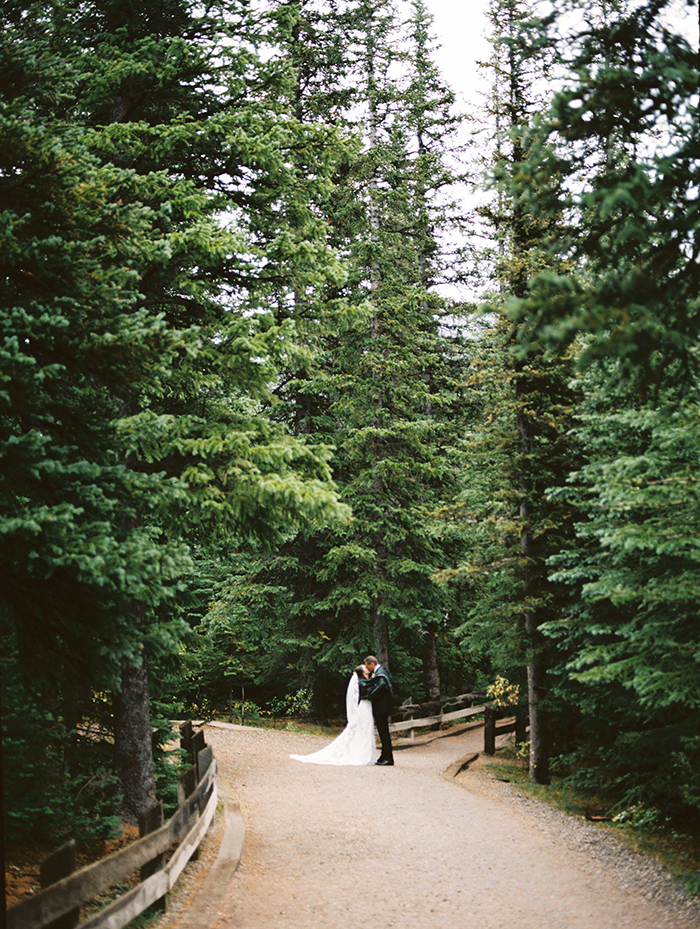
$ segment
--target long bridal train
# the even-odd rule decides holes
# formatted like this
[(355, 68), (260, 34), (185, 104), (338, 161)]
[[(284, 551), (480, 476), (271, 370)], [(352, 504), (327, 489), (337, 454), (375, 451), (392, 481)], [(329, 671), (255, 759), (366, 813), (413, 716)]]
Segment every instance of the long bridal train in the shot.
[(357, 672), (353, 672), (346, 693), (346, 710), (348, 722), (344, 730), (330, 743), (323, 748), (309, 755), (290, 755), (291, 758), (305, 763), (335, 765), (371, 765), (375, 763), (377, 756), (375, 744), (374, 723), (372, 708), (369, 700), (359, 700), (359, 685)]

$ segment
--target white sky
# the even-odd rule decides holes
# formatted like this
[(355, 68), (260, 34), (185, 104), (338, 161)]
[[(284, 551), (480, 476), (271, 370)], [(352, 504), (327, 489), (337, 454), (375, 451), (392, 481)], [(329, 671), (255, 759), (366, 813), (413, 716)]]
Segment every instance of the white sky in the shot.
[[(484, 37), (487, 27), (485, 15), (489, 0), (425, 0), (426, 5), (433, 17), (433, 32), (443, 48), (433, 57), (449, 86), (457, 94), (461, 111), (469, 110), (475, 105), (481, 105), (482, 101), (478, 93), (478, 86), (485, 78), (479, 78), (476, 61), (488, 59), (489, 46)], [(698, 15), (697, 4), (691, 4), (686, 0), (672, 0), (666, 14), (668, 21), (697, 48), (698, 44)]]
[(458, 96), (458, 107), (462, 112), (482, 103), (477, 87), (485, 80), (479, 77), (476, 61), (488, 59), (489, 47), (484, 36), (487, 26), (484, 13), (488, 5), (488, 0), (425, 0), (428, 9), (434, 18), (433, 31), (442, 48), (433, 57), (449, 86)]

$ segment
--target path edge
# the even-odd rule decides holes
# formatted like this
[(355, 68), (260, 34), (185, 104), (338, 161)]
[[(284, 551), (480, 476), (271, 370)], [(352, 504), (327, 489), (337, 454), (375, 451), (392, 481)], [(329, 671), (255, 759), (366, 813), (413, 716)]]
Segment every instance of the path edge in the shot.
[(184, 917), (184, 921), (189, 929), (208, 929), (219, 915), (219, 907), (239, 866), (243, 852), (245, 840), (245, 824), (238, 801), (230, 792), (227, 785), (217, 780), (220, 798), (224, 806), (225, 828), (217, 857), (207, 874)]
[(455, 778), (458, 774), (469, 766), (473, 762), (479, 758), (480, 753), (478, 752), (474, 753), (472, 752), (453, 762), (443, 773), (443, 777), (450, 779)]

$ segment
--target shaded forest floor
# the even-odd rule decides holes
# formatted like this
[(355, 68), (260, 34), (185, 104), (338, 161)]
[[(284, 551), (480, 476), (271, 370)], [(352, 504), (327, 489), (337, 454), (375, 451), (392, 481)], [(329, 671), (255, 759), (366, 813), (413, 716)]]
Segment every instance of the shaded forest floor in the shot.
[[(40, 866), (42, 861), (56, 850), (63, 843), (54, 839), (33, 838), (9, 843), (5, 849), (6, 861), (5, 877), (6, 883), (6, 901), (9, 906), (37, 892), (41, 888), (40, 875)], [(97, 839), (78, 845), (76, 849), (76, 867), (80, 868), (97, 861), (118, 850), (139, 838), (138, 827), (124, 822), (121, 834), (110, 840)]]

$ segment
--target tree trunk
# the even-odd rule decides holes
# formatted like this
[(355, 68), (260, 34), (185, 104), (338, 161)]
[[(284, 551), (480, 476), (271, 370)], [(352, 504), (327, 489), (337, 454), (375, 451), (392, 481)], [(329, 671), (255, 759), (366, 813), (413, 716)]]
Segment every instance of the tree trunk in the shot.
[(427, 701), (432, 702), (441, 700), (440, 682), (437, 658), (438, 622), (431, 622), (426, 629), (423, 645), (422, 661), (423, 665), (423, 678)]
[[(148, 666), (145, 657), (139, 667), (124, 663), (121, 674), (121, 689), (114, 697), (114, 735), (115, 741), (114, 768), (117, 779), (115, 793), (122, 798), (117, 803), (117, 813), (129, 822), (136, 824), (140, 816), (155, 803), (155, 773), (153, 757), (153, 743), (150, 713), (150, 695)], [(136, 631), (143, 637), (146, 626), (146, 609), (143, 602), (125, 602), (123, 608), (128, 615)], [(127, 520), (125, 528), (129, 531), (140, 525), (140, 517), (131, 515)], [(120, 409), (121, 415), (128, 416), (136, 413), (136, 408), (121, 402)]]
[[(544, 653), (544, 640), (539, 628), (541, 618), (536, 609), (527, 609), (525, 616), (525, 628), (527, 643), (527, 665), (530, 736), (529, 779), (536, 784), (547, 784), (549, 779), (548, 719), (543, 703), (546, 691), (546, 663)], [(537, 596), (542, 582), (542, 562), (528, 524), (531, 515), (528, 500), (532, 492), (532, 477), (526, 474), (521, 479), (520, 489), (522, 497), (520, 512), (523, 523), (521, 539), (521, 552), (525, 561), (523, 585), (523, 592), (526, 600)], [(531, 447), (531, 426), (527, 411), (529, 405), (528, 400), (532, 387), (520, 364), (516, 388), (520, 401), (516, 416), (522, 460), (527, 461)]]
[(546, 664), (542, 654), (544, 645), (543, 636), (538, 630), (537, 618), (533, 612), (526, 617), (526, 629), (529, 640), (529, 651), (527, 668), (530, 732), (529, 777), (531, 782), (539, 784), (549, 784), (549, 742), (547, 710), (543, 704), (546, 693)]
[(139, 816), (155, 803), (155, 775), (152, 746), (152, 734), (150, 716), (148, 671), (145, 664), (139, 667), (127, 666), (122, 671), (122, 689), (115, 697), (115, 771), (118, 777), (117, 792), (121, 797), (117, 812), (130, 822), (136, 823)]
[(63, 716), (66, 729), (69, 734), (66, 744), (66, 765), (71, 774), (75, 774), (76, 754), (78, 746), (78, 727), (82, 716), (81, 709), (81, 692), (75, 680), (65, 682), (62, 701), (63, 705)]
[(5, 820), (5, 794), (4, 790), (5, 786), (4, 773), (3, 750), (2, 713), (2, 698), (0, 689), (0, 865), (2, 869), (0, 877), (2, 896), (0, 904), (0, 929), (6, 929), (6, 912), (7, 908), (6, 879), (6, 865), (5, 832), (4, 826)]
[(389, 636), (388, 623), (386, 618), (381, 611), (381, 598), (375, 597), (373, 601), (373, 624), (375, 643), (376, 656), (380, 664), (389, 669)]

